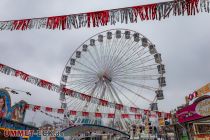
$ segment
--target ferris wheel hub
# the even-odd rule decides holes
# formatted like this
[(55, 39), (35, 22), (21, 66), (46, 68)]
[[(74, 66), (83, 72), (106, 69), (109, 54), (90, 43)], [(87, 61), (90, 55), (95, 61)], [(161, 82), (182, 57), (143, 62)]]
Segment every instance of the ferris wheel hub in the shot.
[(111, 77), (107, 76), (108, 75), (103, 75), (103, 80), (106, 81), (111, 82), (112, 81)]

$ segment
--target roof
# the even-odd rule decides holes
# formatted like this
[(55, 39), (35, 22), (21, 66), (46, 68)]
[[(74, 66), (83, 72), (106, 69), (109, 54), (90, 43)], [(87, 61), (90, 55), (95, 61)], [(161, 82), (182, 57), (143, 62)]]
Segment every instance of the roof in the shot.
[(114, 134), (123, 136), (129, 138), (130, 136), (130, 135), (126, 133), (116, 129), (109, 127), (100, 125), (88, 124), (83, 124), (76, 126), (72, 126), (65, 129), (60, 132), (63, 132), (65, 136), (75, 136), (81, 133), (90, 132), (94, 132), (99, 131), (107, 133), (112, 133)]

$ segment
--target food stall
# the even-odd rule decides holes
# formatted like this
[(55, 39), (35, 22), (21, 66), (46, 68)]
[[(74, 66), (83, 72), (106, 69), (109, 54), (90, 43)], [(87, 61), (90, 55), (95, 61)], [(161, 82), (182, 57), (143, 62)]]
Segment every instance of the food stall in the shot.
[(184, 127), (188, 133), (188, 137), (191, 139), (198, 140), (203, 139), (208, 140), (208, 139), (210, 140), (210, 97), (209, 95), (205, 95), (196, 99), (192, 104), (185, 107), (181, 109), (176, 112), (176, 115), (178, 119), (178, 123)]

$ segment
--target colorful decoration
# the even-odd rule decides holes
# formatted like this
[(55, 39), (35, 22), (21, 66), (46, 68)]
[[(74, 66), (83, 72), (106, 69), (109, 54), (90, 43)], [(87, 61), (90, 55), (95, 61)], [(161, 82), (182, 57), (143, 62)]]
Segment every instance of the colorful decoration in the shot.
[(64, 122), (64, 120), (57, 116), (55, 116), (44, 111), (40, 110), (40, 112), (52, 118), (60, 120), (62, 122)]
[(181, 109), (176, 112), (176, 116), (177, 116), (179, 122), (181, 123), (194, 120), (209, 116), (210, 116), (210, 96), (205, 96), (207, 97), (201, 97), (199, 98), (204, 98), (198, 102), (194, 102), (194, 103)]
[(1, 89), (0, 90), (0, 118), (4, 118), (18, 122), (22, 123), (24, 119), (25, 115), (25, 104), (28, 104), (23, 100), (19, 102), (12, 106), (11, 105), (11, 101), (10, 96), (7, 90)]
[(12, 119), (14, 121), (23, 123), (25, 115), (25, 104), (28, 104), (26, 102), (22, 100), (22, 101), (19, 102), (12, 106), (11, 120)]
[[(13, 76), (18, 77), (23, 80), (30, 83), (46, 89), (67, 95), (72, 97), (77, 98), (81, 100), (104, 106), (111, 107), (109, 108), (114, 108), (118, 110), (128, 110), (131, 112), (135, 113), (144, 111), (147, 112), (151, 112), (150, 110), (146, 110), (135, 107), (130, 107), (120, 104), (110, 102), (106, 100), (97, 98), (86, 94), (77, 92), (70, 89), (64, 88), (52, 83), (30, 75), (26, 73), (15, 69), (5, 65), (1, 64), (0, 65), (0, 72), (4, 74)], [(46, 111), (52, 111), (52, 108), (47, 108)]]
[(11, 111), (12, 113), (11, 106), (11, 99), (8, 92), (6, 90), (0, 89), (0, 118), (5, 118), (10, 119), (11, 117)]
[(200, 97), (210, 92), (210, 83), (207, 84), (199, 89), (197, 90), (185, 97), (187, 104), (190, 100), (191, 101), (196, 98), (199, 97)]
[(172, 1), (142, 5), (130, 7), (100, 11), (84, 13), (68, 15), (56, 16), (39, 18), (23, 19), (18, 20), (0, 21), (0, 30), (20, 30), (39, 29), (43, 28), (48, 29), (60, 29), (62, 30), (75, 28), (76, 29), (84, 27), (96, 27), (110, 25), (114, 25), (117, 23), (137, 23), (140, 19), (141, 21), (148, 20), (161, 20), (167, 18), (172, 15), (176, 16), (180, 16), (187, 15), (189, 16), (197, 14), (200, 12), (210, 12), (209, 5), (209, 0), (175, 0)]
[(32, 126), (26, 125), (28, 124), (24, 124), (14, 121), (13, 121), (9, 119), (4, 118), (0, 118), (0, 128), (3, 128), (17, 130), (38, 130), (38, 128)]
[[(124, 119), (128, 118), (133, 119), (141, 119), (144, 114), (145, 116), (144, 112), (142, 112), (134, 114), (129, 114), (125, 113), (118, 115), (117, 115), (113, 113), (109, 113), (93, 112), (78, 111), (74, 110), (68, 110), (68, 115), (73, 116), (77, 116), (90, 117), (101, 118), (120, 118)], [(26, 110), (39, 111), (40, 111), (51, 117), (54, 117), (46, 112), (52, 112), (60, 114), (64, 114), (64, 109), (53, 108), (49, 107), (40, 106), (38, 105), (26, 104), (25, 107)], [(170, 113), (158, 112), (154, 112), (152, 113), (148, 113), (148, 114), (150, 118), (154, 118), (161, 117), (161, 116), (166, 118), (170, 118)], [(160, 116), (157, 114), (161, 113), (162, 115)], [(58, 119), (59, 119), (59, 117), (55, 117)]]

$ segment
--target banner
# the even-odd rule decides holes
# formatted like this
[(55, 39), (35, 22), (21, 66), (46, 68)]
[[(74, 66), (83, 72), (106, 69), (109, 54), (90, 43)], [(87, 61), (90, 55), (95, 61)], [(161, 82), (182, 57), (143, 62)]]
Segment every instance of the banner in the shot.
[(210, 116), (210, 96), (207, 97), (198, 102), (196, 102), (177, 111), (176, 114), (177, 117), (179, 122), (181, 123), (194, 120), (209, 116)]
[[(134, 119), (142, 119), (142, 116), (145, 115), (144, 112), (135, 114), (131, 114), (123, 113), (119, 115), (117, 115), (113, 113), (109, 113), (95, 112), (78, 111), (74, 110), (68, 110), (67, 114), (71, 116), (75, 116), (88, 117), (103, 118), (116, 118), (127, 119), (125, 118)], [(38, 111), (42, 111), (40, 112), (44, 113), (43, 111), (47, 112), (51, 112), (61, 114), (65, 114), (64, 111), (64, 109), (60, 109), (56, 108), (47, 107), (36, 105), (29, 104), (25, 104), (25, 109), (27, 110)], [(149, 113), (149, 117), (152, 118), (158, 118), (158, 114), (151, 113), (150, 115)], [(166, 116), (164, 117), (170, 118), (170, 113), (167, 113), (163, 115)], [(48, 114), (46, 113), (46, 115), (50, 115)]]
[[(20, 79), (40, 87), (47, 89), (51, 91), (55, 91), (55, 92), (76, 98), (84, 101), (89, 102), (103, 106), (108, 106), (106, 107), (114, 108), (118, 110), (123, 110), (127, 111), (128, 110), (131, 112), (135, 113), (144, 111), (146, 114), (147, 112), (151, 113), (151, 111), (149, 110), (139, 108), (135, 107), (129, 107), (121, 104), (115, 103), (110, 102), (106, 100), (97, 98), (89, 95), (83, 94), (85, 93), (80, 93), (71, 89), (64, 88), (52, 83), (47, 81), (30, 75), (22, 71), (18, 70), (15, 69), (0, 63), (0, 72), (4, 74), (14, 76), (20, 78)], [(161, 114), (165, 113), (163, 112), (161, 113), (157, 112), (156, 113)]]
[(84, 27), (97, 27), (101, 26), (114, 25), (117, 23), (137, 23), (140, 19), (140, 21), (151, 20), (161, 20), (167, 18), (171, 16), (180, 16), (187, 15), (189, 16), (197, 14), (200, 12), (210, 12), (209, 5), (209, 0), (174, 0), (170, 1), (143, 5), (115, 9), (100, 11), (91, 12), (76, 14), (58, 16), (44, 17), (40, 18), (20, 19), (16, 20), (0, 21), (0, 30), (19, 30), (42, 29), (50, 29), (52, 30), (59, 29), (63, 30), (68, 29), (72, 29), (72, 28), (76, 29)]

